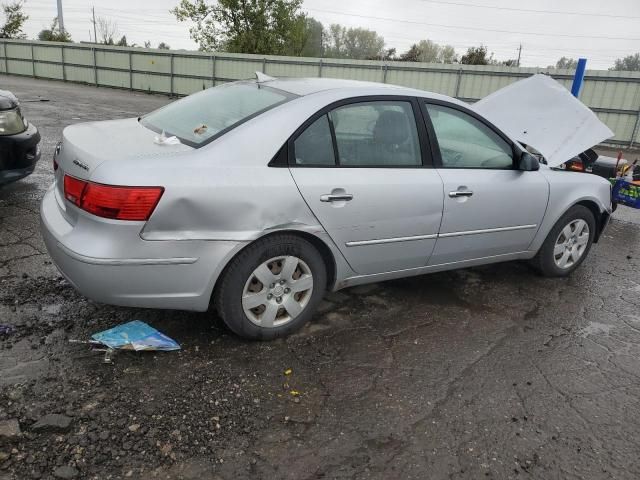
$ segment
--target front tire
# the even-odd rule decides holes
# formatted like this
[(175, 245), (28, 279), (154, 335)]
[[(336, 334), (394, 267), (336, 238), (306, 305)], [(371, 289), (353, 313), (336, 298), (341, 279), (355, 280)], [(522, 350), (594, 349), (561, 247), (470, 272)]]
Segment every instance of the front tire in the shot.
[(326, 267), (322, 256), (314, 246), (304, 239), (295, 235), (277, 234), (258, 240), (240, 252), (230, 263), (222, 275), (214, 295), (214, 302), (219, 315), (232, 331), (243, 338), (258, 340), (268, 340), (285, 336), (297, 330), (310, 320), (318, 304), (323, 298), (326, 287)]
[(545, 241), (532, 262), (539, 272), (546, 276), (553, 277), (561, 277), (570, 275), (585, 259), (591, 247), (596, 231), (596, 223), (592, 212), (586, 207), (579, 205), (575, 205), (568, 210), (558, 221), (550, 231)]

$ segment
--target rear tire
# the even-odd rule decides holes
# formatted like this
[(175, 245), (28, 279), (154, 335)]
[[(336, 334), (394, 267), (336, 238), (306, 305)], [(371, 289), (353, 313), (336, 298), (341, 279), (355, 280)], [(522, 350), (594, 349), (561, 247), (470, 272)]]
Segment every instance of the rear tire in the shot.
[(537, 254), (531, 262), (534, 267), (544, 276), (553, 277), (561, 277), (570, 275), (584, 260), (588, 254), (594, 239), (596, 231), (596, 223), (592, 212), (586, 207), (579, 205), (575, 205), (568, 210), (558, 221), (551, 230)]
[(229, 264), (223, 273), (214, 292), (214, 303), (218, 313), (230, 330), (243, 338), (255, 340), (269, 340), (287, 335), (297, 330), (310, 320), (325, 292), (326, 286), (326, 267), (322, 256), (314, 246), (303, 238), (289, 234), (277, 234), (258, 240), (241, 251)]

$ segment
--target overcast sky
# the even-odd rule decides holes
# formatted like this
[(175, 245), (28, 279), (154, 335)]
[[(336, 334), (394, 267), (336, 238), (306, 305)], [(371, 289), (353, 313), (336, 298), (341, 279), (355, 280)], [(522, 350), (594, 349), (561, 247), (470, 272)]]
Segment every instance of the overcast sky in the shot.
[[(339, 23), (348, 26), (359, 26), (375, 30), (385, 38), (387, 47), (396, 47), (399, 53), (407, 50), (412, 43), (424, 38), (453, 45), (460, 55), (467, 47), (483, 44), (500, 60), (517, 57), (518, 46), (522, 44), (522, 65), (547, 67), (562, 56), (588, 57), (588, 69), (607, 69), (617, 58), (640, 51), (640, 0), (526, 0), (304, 0), (304, 10), (324, 24)], [(97, 0), (92, 4), (84, 0), (63, 0), (65, 26), (75, 41), (88, 41), (91, 29), (91, 5), (95, 6), (96, 15), (110, 18), (117, 23), (119, 35), (125, 34), (130, 42), (142, 44), (149, 39), (155, 47), (162, 40), (177, 49), (197, 49), (197, 45), (190, 39), (187, 25), (178, 23), (169, 12), (179, 0)], [(48, 27), (56, 13), (56, 0), (26, 0), (26, 11), (30, 17), (26, 25), (27, 36), (34, 38), (41, 29)]]

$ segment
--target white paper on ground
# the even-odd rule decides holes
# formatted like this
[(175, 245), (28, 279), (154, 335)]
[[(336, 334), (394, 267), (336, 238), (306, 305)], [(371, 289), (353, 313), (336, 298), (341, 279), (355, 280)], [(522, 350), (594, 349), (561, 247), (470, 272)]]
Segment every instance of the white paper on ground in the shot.
[(537, 74), (514, 83), (491, 94), (474, 104), (472, 108), (513, 138), (538, 150), (545, 158), (549, 166), (558, 166), (584, 151), (615, 135), (589, 108), (588, 108), (559, 83), (547, 75)]

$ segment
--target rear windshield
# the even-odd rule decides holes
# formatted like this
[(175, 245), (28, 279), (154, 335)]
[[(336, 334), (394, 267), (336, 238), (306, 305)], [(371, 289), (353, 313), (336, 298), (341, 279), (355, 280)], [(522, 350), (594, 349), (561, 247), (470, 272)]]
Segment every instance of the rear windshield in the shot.
[(186, 97), (148, 114), (141, 118), (140, 122), (146, 127), (159, 133), (164, 131), (166, 136), (177, 136), (183, 143), (197, 148), (215, 139), (241, 123), (294, 97), (292, 94), (252, 82), (250, 83), (231, 83), (208, 89)]

